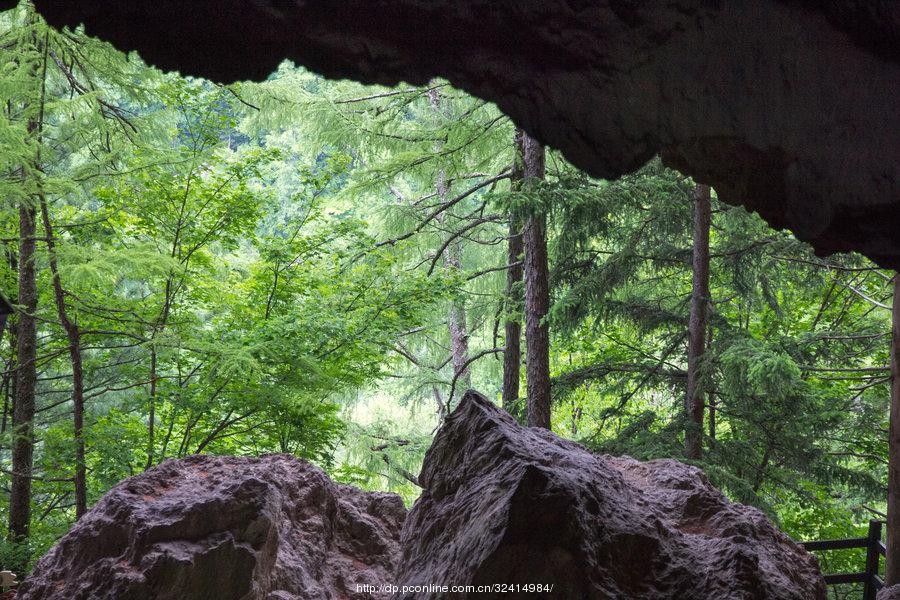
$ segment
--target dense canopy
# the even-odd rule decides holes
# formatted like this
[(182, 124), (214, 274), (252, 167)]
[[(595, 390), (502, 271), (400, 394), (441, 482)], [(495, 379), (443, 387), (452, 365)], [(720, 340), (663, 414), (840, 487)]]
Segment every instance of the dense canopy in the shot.
[[(440, 79), (392, 88), (329, 80), (286, 61), (262, 82), (220, 83), (160, 71), (76, 29), (54, 29), (26, 2), (0, 15), (0, 242), (0, 290), (16, 308), (0, 340), (0, 507), (6, 534), (0, 549), (0, 566), (22, 573), (116, 482), (173, 458), (198, 453), (248, 456), (281, 451), (314, 461), (337, 480), (367, 489), (396, 491), (410, 504), (420, 492), (417, 473), (435, 430), (469, 387), (478, 389), (527, 425), (547, 427), (596, 451), (640, 458), (674, 457), (697, 465), (732, 499), (759, 507), (796, 539), (860, 536), (866, 521), (887, 511), (892, 299), (897, 277), (856, 253), (819, 258), (808, 244), (719, 197), (719, 188), (699, 184), (655, 157), (631, 174), (609, 180), (592, 176), (517, 127), (499, 108)], [(839, 552), (821, 557), (827, 571), (855, 569), (862, 556)]]

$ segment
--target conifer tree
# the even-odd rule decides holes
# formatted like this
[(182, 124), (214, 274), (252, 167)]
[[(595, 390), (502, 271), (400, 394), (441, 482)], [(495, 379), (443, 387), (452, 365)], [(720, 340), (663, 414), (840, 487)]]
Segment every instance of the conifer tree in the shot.
[[(532, 208), (524, 224), (523, 231), (525, 290), (526, 356), (526, 375), (528, 399), (528, 426), (551, 428), (551, 410), (549, 356), (550, 350), (549, 327), (546, 317), (550, 308), (549, 270), (547, 248), (547, 219), (542, 207)], [(530, 192), (538, 190), (545, 176), (545, 152), (543, 146), (527, 134), (523, 134), (522, 159), (524, 166), (523, 187)]]
[[(523, 265), (523, 221), (520, 207), (511, 207), (508, 211), (507, 269), (504, 299), (504, 347), (502, 406), (510, 413), (517, 414), (520, 389), (521, 352), (521, 328), (522, 297), (521, 288), (524, 272)], [(525, 132), (517, 127), (514, 138), (514, 156), (510, 179), (510, 188), (513, 193), (521, 192), (524, 178), (525, 165), (523, 165)]]
[(25, 101), (33, 105), (25, 107), (28, 114), (27, 135), (33, 143), (33, 157), (24, 157), (21, 170), (24, 187), (31, 190), (31, 194), (23, 196), (19, 201), (18, 300), (21, 306), (17, 328), (17, 369), (15, 403), (13, 415), (12, 483), (10, 492), (9, 533), (12, 540), (18, 542), (25, 541), (30, 533), (32, 484), (33, 477), (35, 397), (37, 381), (37, 329), (36, 316), (38, 301), (36, 253), (37, 230), (36, 207), (37, 199), (42, 193), (42, 161), (41, 150), (45, 108), (49, 32), (38, 27), (38, 19), (32, 11), (26, 19), (30, 26), (24, 35), (31, 37), (31, 47), (27, 49), (34, 63), (29, 66), (37, 92)]
[[(463, 390), (471, 388), (471, 372), (468, 365), (469, 357), (469, 329), (465, 306), (461, 299), (453, 299), (448, 307), (447, 322), (451, 345), (451, 363), (453, 367), (453, 377)], [(462, 267), (462, 243), (460, 238), (451, 233), (448, 241), (442, 245), (441, 258), (444, 268), (450, 274), (458, 273)], [(446, 169), (438, 164), (435, 176), (435, 189), (438, 201), (443, 205), (448, 202), (452, 187), (448, 179)], [(433, 83), (427, 93), (438, 124), (447, 118), (447, 110), (440, 91)], [(435, 220), (438, 224), (443, 225), (447, 223), (447, 213), (441, 209)], [(439, 155), (445, 144), (444, 139), (438, 139), (435, 143), (435, 152)]]
[(701, 371), (701, 366), (707, 339), (707, 310), (709, 299), (709, 271), (710, 267), (709, 244), (711, 217), (710, 188), (705, 185), (697, 185), (692, 196), (693, 208), (692, 283), (691, 304), (688, 328), (688, 365), (686, 399), (685, 457), (696, 460), (702, 456), (702, 435), (705, 401)]

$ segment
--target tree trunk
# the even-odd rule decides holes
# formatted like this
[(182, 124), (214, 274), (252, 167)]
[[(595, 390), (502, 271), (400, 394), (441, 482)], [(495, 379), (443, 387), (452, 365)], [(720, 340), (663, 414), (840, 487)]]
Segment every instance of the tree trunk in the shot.
[(70, 360), (72, 368), (72, 385), (74, 438), (76, 454), (74, 484), (75, 496), (76, 520), (81, 518), (87, 511), (85, 444), (83, 435), (84, 417), (84, 381), (80, 331), (77, 325), (69, 318), (65, 300), (65, 294), (59, 274), (54, 234), (45, 197), (41, 196), (40, 207), (48, 252), (48, 260), (51, 271), (55, 302), (59, 319), (67, 337)]
[(18, 329), (16, 399), (13, 418), (12, 467), (13, 472), (10, 497), (9, 531), (12, 541), (23, 541), (28, 537), (30, 528), (30, 510), (34, 441), (33, 421), (35, 413), (36, 367), (37, 339), (35, 312), (37, 307), (37, 291), (35, 265), (36, 210), (29, 203), (23, 202), (19, 208), (19, 270), (18, 295), (21, 308)]
[[(3, 410), (2, 421), (0, 421), (0, 435), (5, 434), (9, 417), (11, 393), (10, 383), (11, 377), (11, 373), (5, 373), (3, 376), (2, 386), (1, 386), (3, 397)], [(12, 365), (12, 361), (10, 361), (9, 365)]]
[[(18, 324), (17, 320), (10, 319), (7, 326), (10, 336), (10, 341), (11, 357), (7, 367), (9, 374), (4, 391), (5, 397), (5, 403), (9, 404), (9, 415), (4, 410), (3, 421), (0, 425), (0, 434), (6, 433), (10, 417), (15, 409), (15, 397), (17, 382), (17, 360), (16, 351), (18, 343)], [(8, 264), (12, 272), (18, 276), (18, 263), (15, 254), (7, 247), (6, 252), (6, 256)], [(18, 304), (18, 298), (11, 298), (10, 301), (13, 305)]]
[[(469, 349), (468, 344), (469, 336), (465, 306), (462, 300), (453, 300), (448, 310), (448, 327), (451, 340), (451, 362), (458, 388), (467, 389), (471, 387), (471, 372), (468, 366)], [(462, 261), (462, 244), (460, 238), (455, 238), (444, 251), (443, 261), (444, 267), (448, 272), (460, 271)], [(442, 167), (438, 172), (436, 182), (436, 190), (438, 198), (441, 204), (446, 203), (449, 192), (446, 172)], [(445, 115), (445, 110), (439, 90), (433, 87), (428, 92), (431, 105), (437, 122), (441, 115)], [(434, 219), (440, 224), (446, 223), (447, 212), (442, 212)], [(442, 140), (435, 143), (435, 151), (439, 151), (443, 145)], [(454, 401), (451, 396), (449, 402)]]
[[(464, 304), (460, 301), (455, 300), (451, 303), (448, 313), (448, 324), (451, 340), (452, 363), (458, 384), (464, 390), (471, 388), (471, 371), (468, 365), (469, 349), (468, 341), (469, 336), (466, 312)], [(457, 241), (453, 241), (447, 249), (445, 255), (445, 264), (449, 271), (461, 270), (461, 257), (462, 251), (461, 244)]]
[(154, 340), (154, 344), (151, 348), (151, 359), (149, 385), (150, 385), (149, 395), (148, 426), (148, 436), (147, 459), (144, 469), (148, 469), (153, 466), (155, 449), (155, 432), (157, 384), (157, 354)]
[[(528, 426), (551, 428), (549, 358), (549, 329), (545, 319), (549, 311), (549, 274), (546, 233), (546, 215), (533, 209), (525, 224), (523, 234), (524, 251), (526, 346), (526, 377), (528, 400)], [(544, 147), (525, 133), (523, 140), (523, 151), (525, 172), (524, 187), (532, 191), (545, 176)]]
[[(714, 389), (707, 392), (709, 409), (708, 420), (709, 444), (710, 448), (714, 447), (716, 442), (717, 428), (717, 403)], [(713, 336), (713, 328), (708, 324), (706, 352), (707, 354), (711, 351)]]
[[(35, 315), (38, 301), (35, 258), (36, 244), (36, 212), (34, 199), (27, 198), (19, 201), (19, 245), (18, 300), (22, 308), (19, 316), (17, 350), (16, 396), (13, 415), (12, 468), (9, 515), (9, 538), (15, 542), (21, 542), (28, 538), (30, 530), (31, 506), (31, 489), (33, 470), (35, 395), (37, 380), (36, 364), (37, 348), (37, 332)], [(29, 120), (28, 129), (30, 134), (36, 133), (37, 150), (35, 156), (34, 171), (40, 171), (41, 157), (41, 135), (44, 116), (45, 84), (48, 56), (47, 33), (42, 40), (35, 40), (35, 46), (42, 55), (39, 104), (37, 118)]]
[[(148, 435), (147, 458), (145, 470), (153, 466), (155, 460), (156, 420), (156, 415), (158, 388), (159, 368), (156, 341), (157, 336), (163, 332), (167, 325), (167, 321), (172, 309), (174, 298), (174, 287), (173, 276), (170, 272), (164, 290), (164, 300), (159, 319), (154, 328), (151, 338), (151, 355), (149, 381), (149, 398), (147, 431)], [(177, 255), (179, 240), (177, 234), (172, 246), (171, 255), (174, 259)]]
[[(521, 293), (520, 289), (524, 271), (521, 263), (523, 251), (522, 220), (515, 209), (511, 209), (509, 218), (507, 265), (517, 265), (508, 267), (505, 295), (505, 343), (503, 371), (502, 406), (509, 413), (517, 415), (520, 386), (521, 354)], [(515, 136), (515, 154), (510, 183), (511, 191), (519, 191), (524, 176), (523, 151), (524, 132), (517, 128)]]
[(894, 275), (894, 285), (892, 321), (891, 370), (891, 387), (888, 488), (885, 581), (887, 586), (900, 584), (900, 271)]
[(693, 192), (693, 259), (692, 263), (693, 277), (689, 326), (687, 390), (685, 400), (687, 417), (685, 431), (685, 456), (690, 459), (699, 459), (702, 454), (702, 433), (704, 413), (704, 398), (700, 370), (705, 348), (707, 327), (707, 311), (709, 299), (709, 269), (710, 257), (709, 242), (711, 218), (710, 186), (698, 184)]

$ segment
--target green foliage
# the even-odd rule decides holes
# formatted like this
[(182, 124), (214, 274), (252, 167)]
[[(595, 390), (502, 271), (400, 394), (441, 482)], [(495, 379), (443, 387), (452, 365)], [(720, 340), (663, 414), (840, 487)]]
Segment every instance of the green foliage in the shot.
[[(714, 201), (711, 239), (712, 277), (708, 351), (700, 368), (703, 389), (716, 408), (715, 438), (706, 430), (703, 466), (712, 480), (735, 499), (757, 505), (801, 535), (820, 534), (797, 526), (795, 510), (814, 515), (822, 526), (847, 527), (859, 520), (862, 505), (882, 507), (886, 482), (885, 458), (886, 379), (888, 314), (864, 298), (889, 298), (889, 278), (855, 255), (821, 260), (789, 235), (772, 231), (756, 217)], [(684, 427), (683, 397), (686, 378), (685, 344), (691, 286), (690, 183), (655, 162), (613, 184), (576, 179), (578, 189), (595, 189), (558, 208), (554, 269), (555, 293), (552, 322), (557, 332), (557, 369), (553, 385), (562, 427), (573, 414), (580, 416), (570, 431), (594, 449), (646, 458), (665, 456), (681, 458)], [(825, 506), (840, 506), (845, 513), (810, 513), (808, 508)]]
[[(312, 153), (289, 126), (259, 133), (235, 89), (159, 73), (78, 31), (61, 33), (48, 29), (26, 3), (0, 17), (0, 85), (7, 100), (0, 125), (3, 204), (0, 225), (7, 243), (0, 279), (7, 296), (16, 298), (17, 205), (45, 198), (55, 231), (56, 255), (67, 312), (80, 331), (86, 405), (84, 438), (89, 504), (118, 482), (166, 459), (198, 452), (249, 455), (284, 451), (337, 470), (348, 428), (341, 399), (383, 377), (390, 347), (397, 334), (422, 326), (437, 298), (455, 285), (451, 278), (407, 270), (407, 260), (388, 250), (376, 251), (367, 211), (353, 210), (346, 197), (358, 160), (333, 148)], [(1, 564), (21, 572), (73, 522), (72, 478), (76, 447), (72, 418), (72, 383), (67, 338), (58, 321), (43, 237), (38, 241), (39, 353), (32, 534), (27, 545), (0, 547)], [(5, 399), (2, 432), (3, 486), (9, 482), (10, 367), (15, 363), (15, 343), (0, 346), (6, 365), (1, 389)], [(0, 514), (9, 506), (1, 499)]]
[[(156, 71), (79, 31), (54, 32), (26, 4), (0, 15), (0, 186), (1, 290), (17, 299), (18, 207), (46, 200), (55, 232), (56, 256), (66, 309), (81, 334), (86, 404), (84, 439), (90, 504), (118, 482), (164, 460), (199, 452), (240, 455), (285, 452), (316, 462), (343, 483), (398, 492), (409, 505), (419, 494), (416, 476), (435, 429), (464, 387), (452, 350), (461, 339), (448, 324), (461, 321), (473, 387), (500, 396), (503, 321), (522, 315), (506, 288), (510, 216), (547, 215), (551, 255), (553, 428), (597, 451), (651, 458), (683, 456), (687, 329), (691, 289), (691, 181), (656, 160), (614, 182), (592, 179), (549, 150), (547, 180), (523, 191), (507, 180), (514, 160), (513, 125), (497, 108), (436, 79), (424, 87), (383, 88), (328, 81), (285, 62), (265, 83), (224, 86)], [(716, 424), (704, 432), (704, 457), (696, 463), (732, 498), (759, 506), (798, 539), (857, 536), (872, 510), (882, 510), (885, 495), (889, 276), (856, 255), (820, 259), (788, 233), (773, 231), (757, 216), (713, 200), (710, 333), (699, 377)], [(23, 570), (73, 523), (72, 476), (76, 454), (68, 339), (58, 321), (45, 236), (38, 228), (39, 354), (32, 536), (25, 545), (0, 544), (0, 566)], [(0, 483), (8, 487), (14, 338), (2, 339)], [(846, 553), (826, 557), (828, 570), (854, 570), (859, 559)]]

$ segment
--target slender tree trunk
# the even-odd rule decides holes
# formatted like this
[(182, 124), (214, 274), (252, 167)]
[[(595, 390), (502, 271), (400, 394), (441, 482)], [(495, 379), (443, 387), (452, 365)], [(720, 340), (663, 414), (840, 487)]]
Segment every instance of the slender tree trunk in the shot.
[(22, 307), (19, 318), (17, 355), (18, 359), (15, 408), (13, 416), (12, 469), (13, 473), (10, 497), (9, 530), (12, 541), (23, 541), (28, 537), (30, 529), (30, 510), (34, 441), (33, 421), (35, 413), (36, 367), (37, 339), (35, 314), (37, 306), (37, 291), (35, 265), (36, 212), (30, 204), (23, 202), (19, 208), (20, 239), (19, 244), (19, 302)]
[[(468, 341), (469, 337), (467, 319), (465, 308), (460, 302), (453, 302), (448, 313), (448, 323), (451, 339), (452, 362), (454, 369), (454, 375), (457, 379), (459, 387), (465, 390), (471, 388), (471, 371), (468, 365), (469, 348)], [(459, 269), (459, 262), (454, 259), (447, 262), (454, 268)]]
[(446, 410), (446, 406), (442, 396), (436, 385), (432, 385), (433, 397), (436, 403), (436, 406), (439, 419), (443, 419), (445, 415)]
[[(467, 364), (469, 353), (469, 334), (465, 306), (461, 300), (453, 300), (449, 306), (447, 320), (451, 343), (451, 362), (457, 382), (457, 386), (465, 390), (471, 388), (471, 372)], [(460, 239), (452, 241), (444, 251), (443, 262), (444, 267), (447, 272), (458, 272), (462, 266), (462, 245)], [(437, 188), (438, 196), (441, 202), (445, 202), (449, 191), (446, 181), (446, 172), (442, 168), (438, 175)], [(435, 220), (443, 224), (447, 216), (442, 214)]]
[[(17, 348), (16, 404), (13, 415), (12, 470), (9, 515), (9, 536), (12, 541), (19, 542), (26, 540), (30, 531), (31, 507), (31, 487), (33, 472), (35, 396), (37, 380), (36, 364), (37, 344), (36, 314), (38, 299), (35, 259), (36, 243), (36, 212), (34, 199), (23, 199), (19, 204), (19, 251), (18, 300), (22, 307), (19, 318)], [(35, 40), (35, 45), (43, 55), (40, 76), (40, 95), (37, 119), (29, 121), (28, 130), (33, 135), (36, 131), (37, 148), (34, 170), (39, 171), (41, 162), (40, 150), (42, 125), (44, 117), (45, 85), (47, 62), (47, 34), (42, 41)]]
[(84, 419), (84, 381), (80, 331), (77, 324), (70, 319), (66, 308), (65, 293), (59, 274), (55, 239), (47, 205), (46, 198), (42, 196), (40, 200), (40, 207), (48, 251), (48, 260), (52, 276), (52, 282), (59, 320), (67, 336), (72, 373), (72, 385), (74, 437), (76, 454), (74, 483), (75, 491), (76, 519), (80, 519), (87, 511), (86, 471), (85, 458), (85, 444), (83, 435)]
[[(524, 253), (526, 345), (526, 377), (528, 400), (528, 426), (551, 428), (549, 358), (549, 328), (545, 320), (549, 310), (549, 273), (546, 232), (546, 215), (533, 212), (526, 221), (523, 233)], [(534, 189), (539, 181), (543, 180), (545, 175), (545, 155), (543, 146), (525, 133), (523, 140), (523, 152), (525, 172), (524, 186), (528, 189)]]
[(888, 486), (885, 582), (887, 586), (900, 585), (900, 271), (894, 275), (894, 285), (892, 321), (890, 423), (889, 442), (889, 463)]
[[(448, 310), (448, 325), (451, 341), (451, 361), (458, 388), (467, 389), (471, 387), (471, 372), (468, 366), (469, 349), (468, 345), (469, 335), (465, 306), (461, 300), (453, 300)], [(460, 270), (462, 261), (462, 241), (458, 238), (450, 243), (444, 252), (443, 260), (444, 268), (449, 272)], [(446, 172), (442, 167), (438, 172), (436, 183), (436, 190), (440, 203), (445, 203), (450, 190), (448, 185)], [(439, 89), (431, 88), (428, 93), (431, 105), (437, 120), (445, 111)], [(435, 218), (439, 224), (445, 223), (447, 215), (445, 211)], [(442, 148), (444, 142), (440, 141), (435, 144), (436, 152)]]
[(689, 330), (688, 355), (688, 380), (685, 400), (687, 417), (685, 432), (685, 456), (690, 459), (699, 459), (702, 454), (702, 432), (705, 402), (700, 372), (706, 342), (707, 324), (707, 313), (709, 298), (709, 267), (710, 259), (709, 240), (711, 220), (710, 186), (697, 184), (693, 194), (693, 275)]
[[(10, 416), (15, 412), (15, 397), (17, 386), (17, 376), (18, 372), (17, 363), (18, 331), (18, 319), (11, 319), (7, 327), (10, 334), (10, 347), (12, 355), (9, 364), (8, 369), (10, 373), (10, 378), (5, 391), (6, 395), (9, 399), (10, 409)], [(8, 263), (12, 272), (18, 276), (18, 264), (16, 253), (7, 248), (6, 253)], [(4, 420), (0, 429), (0, 433), (6, 433), (8, 424), (9, 417), (4, 413)], [(10, 298), (10, 302), (14, 305), (18, 304), (18, 298)]]
[[(167, 325), (168, 318), (171, 312), (174, 299), (174, 287), (173, 276), (171, 272), (167, 279), (164, 291), (164, 301), (158, 322), (154, 328), (151, 341), (151, 358), (149, 382), (149, 399), (147, 432), (148, 434), (147, 461), (145, 465), (145, 470), (153, 466), (155, 459), (156, 421), (156, 414), (158, 390), (158, 356), (156, 344), (156, 337), (163, 332)], [(173, 258), (177, 256), (179, 240), (177, 234), (170, 253)]]
[(2, 422), (0, 422), (0, 434), (5, 434), (9, 417), (10, 407), (11, 390), (10, 386), (11, 374), (8, 373), (3, 376), (2, 386), (3, 400), (3, 409)]
[(149, 400), (148, 423), (148, 436), (147, 461), (145, 465), (145, 469), (149, 469), (154, 464), (155, 440), (155, 430), (157, 390), (157, 354), (155, 344), (151, 349), (150, 381)]
[(172, 410), (170, 414), (169, 423), (166, 432), (166, 434), (163, 440), (160, 455), (160, 461), (165, 460), (166, 455), (168, 446), (171, 440), (177, 415), (177, 411)]
[[(448, 312), (448, 325), (451, 341), (451, 363), (458, 383), (457, 387), (467, 390), (471, 387), (471, 372), (467, 363), (469, 355), (469, 336), (466, 311), (462, 300), (454, 299), (451, 303)], [(445, 251), (443, 259), (445, 269), (449, 272), (459, 272), (462, 267), (462, 242), (457, 238), (451, 242)], [(441, 202), (446, 201), (448, 191), (445, 172), (441, 169), (438, 179), (438, 194)], [(440, 221), (444, 221), (443, 216)]]
[[(709, 413), (708, 416), (708, 431), (710, 448), (714, 446), (716, 442), (717, 416), (717, 403), (715, 395), (711, 390), (708, 394)], [(710, 351), (712, 346), (713, 332), (713, 328), (708, 325), (708, 330), (706, 350), (707, 355)]]
[[(523, 254), (522, 219), (514, 209), (510, 211), (509, 222), (507, 264), (512, 266), (508, 268), (505, 295), (505, 343), (503, 373), (502, 406), (508, 413), (517, 414), (520, 388), (521, 352), (521, 286), (524, 270), (521, 263)], [(519, 191), (524, 176), (523, 151), (524, 132), (517, 128), (515, 136), (515, 154), (510, 184), (512, 192)]]
[(578, 403), (579, 401), (575, 399), (575, 395), (573, 393), (572, 410), (572, 414), (571, 421), (570, 432), (573, 436), (577, 435), (579, 430), (578, 425), (580, 418), (582, 417), (583, 411), (582, 407)]

